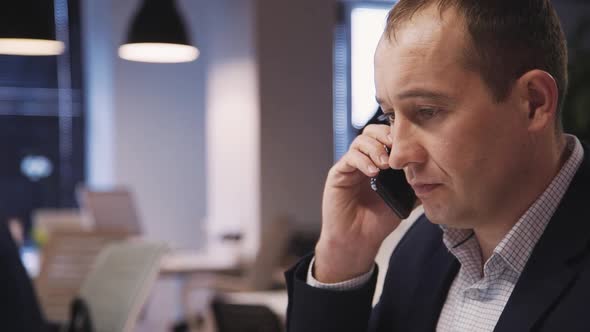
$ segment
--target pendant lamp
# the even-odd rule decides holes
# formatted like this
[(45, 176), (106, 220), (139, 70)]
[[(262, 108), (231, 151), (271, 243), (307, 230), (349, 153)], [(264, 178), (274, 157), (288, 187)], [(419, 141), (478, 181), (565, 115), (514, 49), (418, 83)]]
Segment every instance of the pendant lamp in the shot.
[(4, 0), (2, 8), (2, 19), (0, 19), (0, 54), (11, 55), (26, 55), (39, 56), (58, 55), (64, 52), (64, 43), (56, 40), (55, 31), (55, 24), (54, 5), (53, 0)]
[(185, 25), (175, 5), (175, 0), (144, 0), (142, 5), (133, 20), (129, 30), (126, 43), (119, 47), (119, 56), (124, 59), (132, 61), (162, 63), (172, 63), (189, 62), (194, 60), (198, 57), (199, 53), (198, 49), (191, 45)]

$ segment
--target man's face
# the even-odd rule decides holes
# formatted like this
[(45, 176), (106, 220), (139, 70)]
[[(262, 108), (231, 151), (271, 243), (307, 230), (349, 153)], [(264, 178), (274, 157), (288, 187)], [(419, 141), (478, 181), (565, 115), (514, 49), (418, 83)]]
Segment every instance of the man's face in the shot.
[(483, 223), (492, 222), (499, 209), (509, 206), (512, 198), (519, 194), (518, 189), (524, 176), (530, 169), (530, 154), (526, 112), (520, 111), (525, 104), (513, 92), (503, 103), (497, 103), (479, 73), (465, 69), (462, 58), (467, 38), (462, 18), (451, 9), (444, 12), (442, 18), (436, 6), (421, 11), (396, 31), (396, 38), (382, 37), (375, 56), (375, 76), (377, 97), (384, 111), (395, 116), (391, 126), (391, 136), (393, 141), (390, 163), (391, 168), (403, 168), (407, 178), (422, 202), (428, 217), (433, 222), (461, 228), (473, 228)]

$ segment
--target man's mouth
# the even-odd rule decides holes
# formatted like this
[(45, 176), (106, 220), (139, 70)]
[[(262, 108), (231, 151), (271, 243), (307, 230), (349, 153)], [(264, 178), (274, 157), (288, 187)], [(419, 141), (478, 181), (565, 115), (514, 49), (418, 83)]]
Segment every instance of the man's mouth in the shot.
[(415, 193), (419, 198), (423, 198), (427, 196), (435, 189), (441, 185), (442, 184), (436, 183), (432, 183), (413, 182), (411, 185)]

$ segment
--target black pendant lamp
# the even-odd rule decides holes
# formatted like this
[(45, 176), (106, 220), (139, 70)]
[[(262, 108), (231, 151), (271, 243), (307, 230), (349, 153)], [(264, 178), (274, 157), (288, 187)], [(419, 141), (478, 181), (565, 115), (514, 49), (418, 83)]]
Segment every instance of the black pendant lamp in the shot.
[(189, 62), (194, 60), (198, 57), (199, 53), (198, 49), (191, 45), (183, 20), (175, 5), (175, 0), (144, 0), (142, 6), (135, 16), (129, 30), (126, 43), (119, 47), (119, 56), (124, 59), (134, 61), (164, 63), (170, 63)]
[(55, 31), (55, 24), (54, 5), (53, 0), (5, 0), (1, 9), (2, 13), (2, 19), (0, 19), (0, 54), (13, 55), (33, 55), (38, 56), (57, 55), (63, 53), (64, 49), (64, 43), (56, 40)]

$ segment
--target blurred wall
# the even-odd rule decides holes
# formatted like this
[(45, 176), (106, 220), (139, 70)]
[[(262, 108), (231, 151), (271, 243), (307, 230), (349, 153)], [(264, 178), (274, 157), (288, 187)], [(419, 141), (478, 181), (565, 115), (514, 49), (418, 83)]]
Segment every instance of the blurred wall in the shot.
[(207, 110), (206, 122), (207, 162), (207, 215), (205, 223), (211, 246), (225, 233), (243, 233), (244, 254), (253, 258), (257, 249), (260, 226), (260, 94), (258, 79), (258, 64), (256, 44), (256, 17), (254, 0), (220, 0), (212, 2), (208, 5), (207, 25), (209, 42), (206, 47), (209, 56), (207, 60), (206, 106)]
[(135, 11), (140, 2), (136, 0), (114, 1), (86, 0), (84, 11), (85, 24), (86, 70), (89, 120), (89, 184), (101, 187), (116, 185), (128, 186), (134, 190), (145, 232), (148, 237), (169, 242), (181, 247), (198, 248), (202, 246), (200, 223), (206, 213), (205, 138), (205, 98), (207, 43), (206, 27), (204, 23), (206, 1), (185, 0), (177, 2), (187, 20), (187, 25), (202, 53), (201, 58), (194, 62), (183, 64), (152, 64), (127, 61), (117, 57), (117, 47), (125, 40), (126, 32)]
[(332, 164), (332, 37), (335, 15), (335, 1), (303, 0), (299, 1), (271, 0), (246, 1), (226, 0), (213, 3), (211, 9), (216, 13), (209, 16), (210, 57), (208, 63), (207, 114), (208, 182), (208, 222), (214, 234), (224, 230), (245, 232), (246, 255), (253, 256), (257, 248), (260, 228), (280, 218), (287, 217), (295, 223), (295, 227), (319, 229), (322, 187), (328, 169)]
[(333, 32), (336, 16), (336, 0), (315, 1), (311, 0), (288, 1), (284, 0), (260, 0), (258, 8), (258, 38), (261, 126), (261, 211), (262, 225), (282, 217), (288, 217), (295, 221), (299, 229), (319, 229), (321, 214), (321, 199), (326, 175), (333, 162), (332, 86), (333, 56)]

